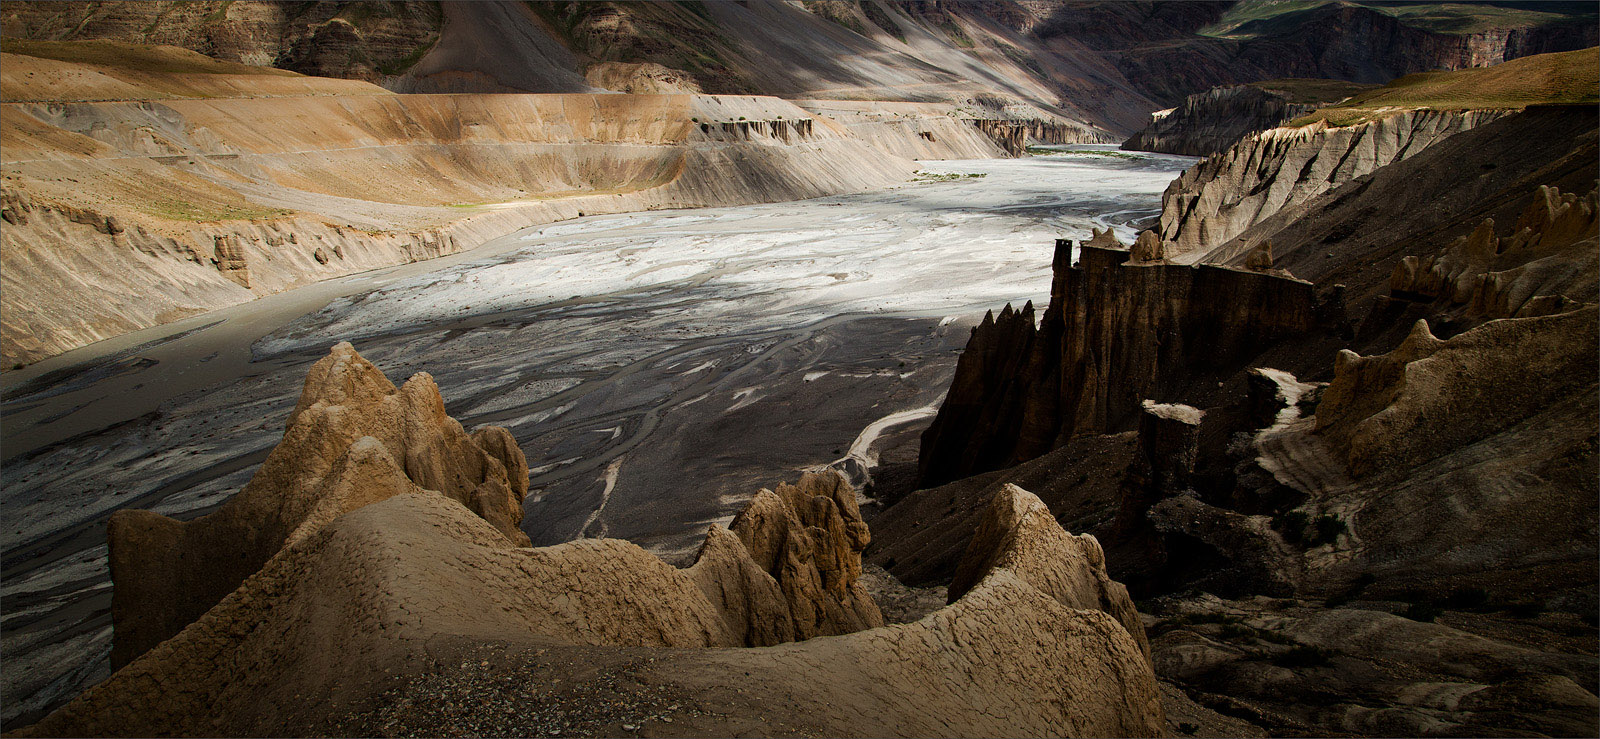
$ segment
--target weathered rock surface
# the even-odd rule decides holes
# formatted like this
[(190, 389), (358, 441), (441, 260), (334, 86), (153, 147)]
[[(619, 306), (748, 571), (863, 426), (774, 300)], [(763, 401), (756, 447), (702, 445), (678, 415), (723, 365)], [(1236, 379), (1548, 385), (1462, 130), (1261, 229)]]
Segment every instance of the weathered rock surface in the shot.
[(1188, 96), (1180, 107), (1154, 114), (1150, 124), (1122, 143), (1121, 149), (1206, 157), (1226, 150), (1250, 134), (1278, 127), (1289, 120), (1311, 112), (1318, 105), (1307, 103), (1291, 103), (1284, 95), (1252, 85), (1227, 86)]
[(1158, 671), (1201, 703), (1247, 719), (1277, 735), (1296, 731), (1415, 736), (1490, 735), (1587, 735), (1596, 729), (1592, 647), (1585, 647), (1586, 637), (1558, 635), (1576, 625), (1570, 615), (1511, 618), (1503, 614), (1454, 611), (1437, 616), (1438, 623), (1413, 620), (1391, 612), (1407, 608), (1403, 603), (1370, 600), (1332, 609), (1308, 602), (1267, 598), (1228, 600), (1202, 596), (1160, 600), (1161, 618), (1152, 620), (1152, 644)]
[(0, 355), (7, 363), (28, 362), (101, 339), (345, 274), (454, 253), (530, 225), (597, 213), (797, 199), (868, 189), (903, 181), (916, 165), (853, 137), (848, 130), (776, 99), (674, 95), (481, 96), (371, 94), (304, 98), (291, 107), (267, 98), (8, 105), (0, 124), (5, 140), (7, 178), (3, 193), (10, 213), (0, 252)]
[(1163, 193), (1163, 209), (1157, 231), (1169, 258), (1192, 262), (1280, 210), (1305, 205), (1316, 196), (1403, 159), (1408, 158), (1449, 137), (1506, 115), (1500, 111), (1437, 112), (1409, 111), (1354, 126), (1331, 128), (1319, 123), (1297, 128), (1276, 128), (1253, 136), (1187, 170)]
[(997, 569), (1009, 570), (1068, 608), (1103, 611), (1114, 617), (1138, 643), (1142, 651), (1149, 653), (1143, 626), (1125, 588), (1105, 574), (1105, 554), (1094, 536), (1069, 534), (1058, 525), (1048, 508), (1039, 498), (1009, 483), (995, 495), (966, 549), (966, 554), (954, 574), (947, 595), (954, 604)]
[(1050, 306), (1035, 330), (1030, 306), (976, 327), (939, 415), (923, 436), (920, 467), (922, 485), (929, 486), (1036, 458), (1076, 435), (1110, 433), (1128, 428), (1144, 399), (1167, 400), (1201, 371), (1235, 371), (1273, 341), (1311, 330), (1315, 323), (1315, 302), (1310, 283), (1257, 272), (1128, 260), (1129, 252), (1083, 246), (1077, 265), (1070, 264), (1071, 243), (1057, 241)]
[(210, 1), (185, 3), (165, 2), (122, 3), (68, 2), (8, 6), (0, 29), (7, 37), (56, 40), (107, 39), (135, 43), (179, 46), (225, 60), (260, 66), (273, 66), (312, 75), (382, 82), (405, 70), (438, 39), (444, 19), (439, 6), (402, 2), (319, 2), (299, 3)]
[[(1065, 535), (1036, 498), (1015, 488), (997, 500), (991, 549), (978, 548), (963, 597), (914, 623), (886, 626), (860, 581), (860, 552), (870, 539), (849, 487), (837, 473), (818, 474), (758, 495), (728, 529), (712, 527), (695, 566), (677, 570), (625, 540), (586, 539), (540, 549), (523, 547), (485, 500), (487, 487), (512, 497), (498, 454), (522, 455), (502, 429), (484, 429), (468, 438), (446, 415), (426, 374), (397, 390), (345, 344), (314, 366), (285, 438), (250, 485), (218, 513), (186, 525), (135, 513), (117, 518), (112, 538), (118, 591), (153, 576), (142, 555), (162, 562), (203, 534), (210, 548), (186, 550), (183, 566), (219, 574), (183, 576), (205, 589), (247, 561), (224, 535), (281, 545), (202, 615), (21, 735), (264, 735), (393, 732), (438, 733), (441, 717), (477, 726), (519, 715), (530, 694), (480, 690), (464, 710), (433, 691), (424, 711), (397, 711), (394, 693), (446, 674), (456, 686), (489, 661), (456, 663), (456, 655), (480, 648), (524, 650), (504, 668), (535, 666), (519, 684), (536, 695), (577, 689), (589, 697), (556, 708), (557, 726), (579, 725), (618, 708), (613, 672), (573, 671), (574, 661), (622, 669), (638, 682), (640, 695), (669, 696), (680, 712), (676, 730), (698, 735), (743, 732), (753, 719), (769, 734), (1157, 736), (1163, 731), (1162, 704), (1132, 602), (1106, 574), (1094, 539)], [(125, 599), (117, 630), (169, 604)], [(461, 494), (483, 467), (496, 476)]]
[(1559, 189), (1541, 185), (1533, 202), (1524, 210), (1507, 236), (1497, 236), (1494, 220), (1486, 218), (1469, 236), (1463, 236), (1443, 252), (1430, 256), (1406, 256), (1396, 265), (1389, 284), (1391, 294), (1400, 299), (1427, 299), (1463, 308), (1470, 318), (1524, 317), (1560, 313), (1593, 299), (1600, 281), (1600, 250), (1598, 246), (1597, 191), (1591, 190), (1588, 195), (1562, 194)]
[[(841, 474), (833, 472), (805, 474), (797, 485), (782, 484), (775, 491), (761, 490), (728, 526), (761, 571), (773, 577), (789, 606), (789, 617), (795, 639), (851, 632), (883, 625), (882, 616), (861, 581), (861, 553), (871, 540), (868, 527), (861, 519), (855, 491)], [(764, 624), (752, 623), (752, 628), (769, 628)]]
[(107, 527), (113, 583), (113, 666), (121, 667), (192, 623), (285, 547), (315, 533), (337, 516), (392, 495), (427, 490), (455, 499), (492, 525), (509, 542), (527, 544), (527, 537), (518, 529), (528, 482), (525, 457), (504, 428), (486, 427), (471, 435), (446, 414), (440, 392), (428, 374), (418, 374), (398, 388), (344, 342), (312, 367), (282, 443), (270, 454), (249, 484), (215, 513), (184, 523), (148, 511), (131, 510), (114, 513)]
[(1323, 394), (1316, 412), (1317, 432), (1347, 459), (1352, 474), (1361, 477), (1389, 467), (1414, 466), (1504, 429), (1593, 386), (1599, 373), (1596, 310), (1584, 308), (1553, 316), (1493, 321), (1444, 341), (1433, 337), (1425, 321), (1417, 321), (1410, 335), (1390, 353), (1369, 357), (1342, 350), (1335, 364), (1334, 379)]

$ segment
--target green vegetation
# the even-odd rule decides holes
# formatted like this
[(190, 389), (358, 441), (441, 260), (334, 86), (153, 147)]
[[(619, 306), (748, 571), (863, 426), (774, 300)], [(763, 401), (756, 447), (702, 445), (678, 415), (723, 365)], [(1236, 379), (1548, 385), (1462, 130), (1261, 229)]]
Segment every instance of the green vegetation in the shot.
[(966, 179), (974, 179), (987, 177), (987, 173), (937, 173), (917, 171), (911, 182), (943, 182)]
[(279, 208), (243, 207), (217, 203), (198, 203), (167, 198), (161, 198), (149, 202), (140, 206), (142, 210), (156, 216), (170, 220), (196, 222), (208, 222), (238, 220), (252, 220), (284, 217), (293, 215), (295, 211)]
[(1377, 119), (1402, 110), (1425, 109), (1441, 110), (1514, 109), (1541, 104), (1600, 104), (1600, 49), (1590, 48), (1576, 51), (1530, 56), (1489, 67), (1408, 75), (1379, 88), (1358, 95), (1343, 103), (1325, 108), (1290, 122), (1288, 126), (1305, 126), (1320, 120), (1332, 126), (1346, 126)]
[(1150, 158), (1146, 156), (1118, 151), (1082, 150), (1084, 151), (1065, 151), (1060, 153), (1071, 155), (1094, 156), (1128, 160), (1141, 160)]
[(874, 3), (864, 2), (859, 5), (863, 13), (868, 20), (876, 26), (897, 39), (903, 43), (906, 42), (906, 36), (888, 13)]
[(819, 17), (834, 23), (862, 36), (869, 36), (870, 32), (860, 18), (853, 13), (851, 4), (842, 0), (803, 0), (802, 5), (806, 10)]
[(1230, 7), (1218, 21), (1199, 30), (1199, 35), (1235, 39), (1244, 39), (1288, 33), (1318, 14), (1334, 12), (1341, 6), (1353, 5), (1393, 17), (1405, 26), (1440, 34), (1463, 35), (1495, 30), (1522, 29), (1564, 22), (1579, 22), (1595, 17), (1595, 6), (1590, 3), (1511, 3), (1475, 2), (1470, 3), (1338, 2), (1331, 0), (1286, 0), (1281, 2), (1240, 2)]
[(437, 35), (427, 42), (418, 46), (405, 56), (382, 63), (378, 67), (379, 72), (386, 75), (397, 76), (402, 75), (423, 58), (434, 46), (437, 41)]
[(295, 72), (268, 67), (260, 67), (214, 59), (190, 50), (167, 46), (154, 46), (103, 40), (69, 41), (45, 41), (18, 39), (5, 39), (3, 52), (67, 62), (112, 67), (122, 70), (169, 74), (225, 74), (301, 76)]

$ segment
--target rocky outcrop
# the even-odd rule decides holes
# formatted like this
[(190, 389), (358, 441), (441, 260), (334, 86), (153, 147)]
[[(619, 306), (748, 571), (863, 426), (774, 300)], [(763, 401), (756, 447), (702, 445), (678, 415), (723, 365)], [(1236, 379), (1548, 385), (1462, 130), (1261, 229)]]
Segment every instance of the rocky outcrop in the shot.
[(526, 545), (527, 537), (518, 529), (527, 482), (525, 458), (505, 429), (489, 426), (470, 435), (446, 413), (438, 388), (427, 374), (417, 374), (398, 389), (345, 342), (313, 366), (282, 441), (247, 485), (215, 513), (184, 523), (141, 510), (119, 511), (109, 519), (108, 534), (113, 585), (113, 667), (124, 665), (193, 622), (288, 545), (309, 536), (341, 514), (395, 494), (427, 490), (459, 502), (494, 527), (507, 541)]
[(922, 485), (929, 486), (1038, 457), (1077, 435), (1108, 433), (1128, 428), (1144, 399), (1169, 400), (1198, 372), (1235, 370), (1273, 341), (1310, 330), (1315, 324), (1316, 305), (1310, 284), (1274, 275), (1206, 266), (1198, 267), (1129, 260), (1129, 252), (1082, 246), (1077, 264), (1071, 264), (1072, 243), (1057, 241), (1051, 304), (1035, 330), (1029, 308), (977, 326), (938, 416), (922, 437), (920, 469)]
[(1404, 160), (1456, 134), (1504, 116), (1502, 111), (1437, 112), (1412, 110), (1354, 126), (1330, 128), (1319, 122), (1305, 127), (1272, 129), (1251, 137), (1185, 171), (1163, 193), (1161, 218), (1155, 231), (1165, 245), (1167, 257), (1192, 263), (1277, 212), (1307, 205), (1315, 197), (1397, 161)]
[(1214, 88), (1188, 97), (1180, 107), (1154, 114), (1150, 124), (1122, 143), (1122, 149), (1207, 157), (1226, 150), (1248, 135), (1273, 128), (1316, 109), (1316, 104), (1292, 103), (1283, 95), (1250, 85)]
[[(804, 474), (797, 485), (782, 484), (775, 491), (761, 490), (728, 526), (758, 567), (774, 579), (788, 604), (794, 639), (851, 632), (883, 625), (883, 618), (861, 581), (861, 553), (870, 541), (870, 533), (859, 512), (855, 490), (841, 474), (832, 472)], [(752, 628), (768, 628), (764, 624), (752, 624)]]
[(67, 2), (9, 6), (0, 29), (9, 38), (61, 40), (108, 39), (132, 43), (172, 45), (194, 50), (219, 59), (260, 66), (273, 66), (306, 74), (380, 82), (404, 71), (437, 41), (444, 18), (438, 6), (401, 2), (343, 3), (207, 2), (183, 3), (168, 2), (126, 3)]
[(955, 603), (998, 568), (1011, 571), (1070, 609), (1103, 611), (1116, 619), (1148, 655), (1144, 629), (1126, 589), (1106, 574), (1104, 553), (1094, 536), (1069, 534), (1057, 524), (1048, 507), (1037, 496), (1009, 483), (993, 497), (948, 588), (949, 601)]
[(1153, 623), (1152, 641), (1158, 672), (1208, 705), (1233, 708), (1274, 735), (1300, 730), (1318, 734), (1339, 732), (1359, 736), (1395, 735), (1418, 736), (1538, 734), (1548, 736), (1592, 734), (1597, 727), (1592, 653), (1556, 647), (1533, 636), (1565, 622), (1549, 617), (1510, 619), (1490, 613), (1454, 612), (1431, 623), (1386, 611), (1406, 609), (1406, 604), (1371, 599), (1336, 609), (1305, 601), (1264, 598), (1224, 600), (1210, 595), (1168, 600)]
[(1599, 373), (1596, 311), (1590, 306), (1559, 315), (1493, 321), (1447, 340), (1435, 339), (1425, 321), (1418, 321), (1405, 341), (1388, 354), (1364, 357), (1343, 349), (1336, 360), (1334, 377), (1316, 408), (1316, 429), (1347, 461), (1352, 474), (1361, 477), (1385, 469), (1416, 465), (1523, 421), (1538, 411), (1593, 385)]
[[(728, 529), (713, 525), (694, 567), (677, 570), (625, 540), (586, 539), (534, 550), (506, 532), (503, 511), (484, 503), (515, 498), (496, 454), (514, 453), (515, 445), (500, 428), (466, 435), (436, 407), (437, 391), (423, 374), (398, 391), (345, 344), (314, 366), (287, 433), (251, 484), (215, 515), (184, 525), (137, 513), (113, 521), (113, 557), (118, 594), (172, 552), (174, 533), (220, 532), (224, 520), (283, 531), (280, 548), (189, 624), (20, 735), (283, 735), (379, 732), (346, 728), (382, 715), (386, 732), (427, 732), (444, 715), (474, 726), (554, 710), (561, 726), (615, 713), (618, 670), (640, 696), (670, 697), (678, 730), (695, 735), (737, 734), (754, 710), (771, 733), (966, 736), (1017, 732), (1078, 736), (1157, 736), (1163, 728), (1162, 708), (1137, 615), (1124, 590), (1107, 578), (1095, 540), (1065, 534), (1032, 495), (1015, 488), (995, 500), (984, 538), (962, 566), (964, 595), (918, 622), (886, 627), (860, 588), (860, 551), (869, 539), (848, 487), (836, 473), (818, 474), (758, 495)], [(521, 690), (540, 695), (591, 685), (590, 697), (527, 711), (528, 692), (477, 691), (466, 707), (432, 701), (419, 714), (396, 715), (393, 687), (440, 676), (457, 685), (490, 668), (519, 672)], [(242, 554), (218, 534), (206, 549), (185, 549), (184, 568), (236, 570)], [(118, 631), (169, 604), (146, 599), (116, 622)], [(485, 461), (494, 478), (461, 495)], [(227, 533), (248, 542), (253, 531), (237, 526)], [(619, 723), (594, 733), (631, 732)], [(531, 724), (505, 733), (538, 733)]]
[(1597, 191), (1592, 190), (1585, 196), (1561, 193), (1558, 189), (1542, 185), (1535, 200), (1522, 212), (1508, 236), (1497, 236), (1494, 220), (1486, 218), (1470, 235), (1461, 237), (1443, 252), (1429, 256), (1405, 256), (1395, 267), (1389, 283), (1391, 295), (1399, 299), (1426, 300), (1463, 309), (1468, 316), (1486, 318), (1538, 316), (1564, 312), (1593, 299), (1600, 280), (1600, 252), (1597, 248)]
[(1003, 150), (1011, 156), (1020, 156), (1025, 153), (1028, 137), (1028, 131), (1026, 126), (1018, 122), (1006, 120), (986, 119), (974, 119), (972, 124), (989, 137)]

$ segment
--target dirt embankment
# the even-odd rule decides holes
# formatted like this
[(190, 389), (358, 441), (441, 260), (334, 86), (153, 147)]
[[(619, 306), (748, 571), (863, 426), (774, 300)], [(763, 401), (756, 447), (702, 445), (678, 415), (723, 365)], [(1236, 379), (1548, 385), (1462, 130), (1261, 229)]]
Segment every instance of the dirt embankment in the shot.
[(0, 123), (4, 146), (4, 319), (0, 353), (6, 365), (29, 362), (104, 338), (331, 277), (460, 251), (526, 226), (597, 213), (779, 201), (866, 190), (904, 181), (914, 164), (859, 140), (842, 127), (775, 98), (677, 95), (375, 95), (100, 102), (6, 103)]

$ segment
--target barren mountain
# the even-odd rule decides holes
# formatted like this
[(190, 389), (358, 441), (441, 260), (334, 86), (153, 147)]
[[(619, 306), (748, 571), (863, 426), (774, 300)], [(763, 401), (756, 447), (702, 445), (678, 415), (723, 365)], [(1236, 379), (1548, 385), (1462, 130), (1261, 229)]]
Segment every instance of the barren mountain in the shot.
[[(1190, 170), (1167, 190), (1163, 228), (1178, 215), (1177, 242), (1146, 231), (1130, 249), (1101, 233), (1090, 243), (1058, 242), (1051, 304), (1036, 328), (1031, 309), (1004, 312), (975, 329), (939, 416), (922, 438), (924, 482), (943, 485), (912, 493), (877, 516), (870, 558), (915, 585), (960, 581), (956, 552), (983, 537), (977, 519), (987, 495), (1010, 480), (1035, 486), (1060, 522), (1104, 541), (1109, 572), (1141, 599), (1159, 676), (1199, 703), (1274, 733), (1587, 735), (1595, 730), (1596, 557), (1597, 317), (1596, 119), (1592, 104), (1425, 114), (1476, 122), (1444, 137), (1417, 139), (1419, 114), (1367, 105), (1300, 129), (1277, 129), (1250, 137)], [(1254, 201), (1273, 205), (1231, 222)], [(1211, 191), (1234, 203), (1217, 209)]]

